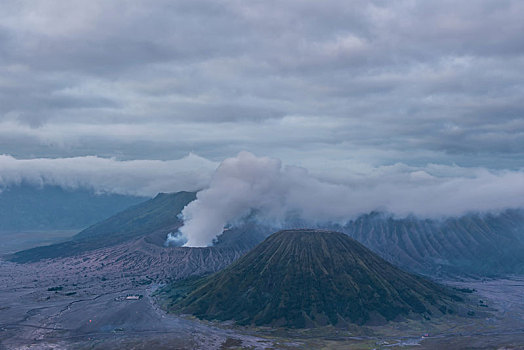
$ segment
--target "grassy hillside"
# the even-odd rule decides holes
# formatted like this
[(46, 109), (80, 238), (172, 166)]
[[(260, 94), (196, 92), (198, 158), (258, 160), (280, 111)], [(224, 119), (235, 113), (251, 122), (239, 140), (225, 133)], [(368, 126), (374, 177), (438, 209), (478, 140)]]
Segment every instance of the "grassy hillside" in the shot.
[(224, 270), (207, 277), (176, 282), (162, 291), (169, 311), (189, 313), (203, 319), (233, 320), (242, 325), (266, 325), (298, 328), (333, 324), (379, 322), (394, 320), (399, 317), (417, 314), (427, 316), (453, 312), (458, 297), (447, 289), (423, 278), (407, 273), (393, 266), (356, 241), (341, 233), (315, 230), (289, 230), (275, 233), (243, 257)]

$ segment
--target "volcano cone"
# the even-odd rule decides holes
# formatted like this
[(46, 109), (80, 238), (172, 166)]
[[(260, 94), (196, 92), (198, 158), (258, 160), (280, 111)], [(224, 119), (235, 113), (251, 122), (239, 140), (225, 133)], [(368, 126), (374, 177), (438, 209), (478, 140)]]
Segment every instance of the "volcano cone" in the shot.
[(451, 312), (459, 297), (446, 288), (421, 277), (402, 271), (384, 260), (356, 241), (341, 233), (317, 230), (285, 230), (273, 234), (247, 254), (229, 267), (215, 274), (197, 279), (179, 281), (163, 290), (168, 296), (168, 310), (194, 315), (200, 318), (212, 320), (233, 320), (242, 325), (263, 325), (299, 328), (352, 323), (361, 324), (372, 322), (383, 322), (416, 315), (426, 316)]

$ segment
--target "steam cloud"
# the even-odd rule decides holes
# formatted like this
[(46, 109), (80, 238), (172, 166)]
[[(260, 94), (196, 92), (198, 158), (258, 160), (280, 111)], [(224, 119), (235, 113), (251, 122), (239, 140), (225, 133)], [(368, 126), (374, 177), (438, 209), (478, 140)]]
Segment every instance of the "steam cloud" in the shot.
[(177, 160), (162, 161), (158, 160), (141, 160), (121, 161), (111, 158), (102, 158), (94, 156), (52, 159), (48, 158), (26, 159), (17, 159), (8, 155), (0, 155), (0, 190), (5, 187), (22, 183), (27, 183), (38, 186), (51, 185), (59, 186), (66, 189), (85, 188), (92, 189), (97, 192), (103, 192), (144, 196), (153, 196), (160, 192), (174, 192), (182, 190), (199, 190), (207, 186), (218, 164), (193, 154), (189, 155)]
[(224, 160), (217, 169), (208, 188), (199, 192), (196, 200), (183, 209), (184, 226), (179, 230), (187, 239), (186, 246), (208, 246), (226, 225), (256, 213), (257, 218), (277, 224), (282, 223), (289, 217), (299, 217), (307, 222), (343, 222), (374, 210), (384, 211), (400, 217), (411, 215), (427, 218), (462, 215), (471, 212), (499, 211), (508, 208), (524, 207), (524, 171), (491, 171), (480, 168), (463, 168), (452, 166), (430, 165), (424, 168), (414, 168), (400, 164), (376, 169), (373, 173), (362, 175), (349, 175), (342, 184), (319, 179), (302, 168), (282, 165), (278, 159), (259, 157), (247, 152), (240, 152), (237, 157)]

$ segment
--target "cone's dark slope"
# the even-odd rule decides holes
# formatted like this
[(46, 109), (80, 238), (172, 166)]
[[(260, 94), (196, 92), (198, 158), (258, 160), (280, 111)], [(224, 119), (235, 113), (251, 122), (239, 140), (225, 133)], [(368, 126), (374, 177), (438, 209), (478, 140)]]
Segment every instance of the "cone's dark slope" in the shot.
[(180, 281), (166, 288), (168, 308), (173, 311), (193, 314), (203, 319), (234, 320), (239, 324), (282, 326), (299, 328), (349, 322), (363, 324), (372, 321), (393, 320), (400, 316), (453, 312), (453, 304), (457, 297), (443, 287), (417, 276), (402, 271), (385, 261), (356, 241), (341, 233), (315, 230), (288, 230), (275, 233), (242, 258), (226, 269), (213, 275), (195, 280)]

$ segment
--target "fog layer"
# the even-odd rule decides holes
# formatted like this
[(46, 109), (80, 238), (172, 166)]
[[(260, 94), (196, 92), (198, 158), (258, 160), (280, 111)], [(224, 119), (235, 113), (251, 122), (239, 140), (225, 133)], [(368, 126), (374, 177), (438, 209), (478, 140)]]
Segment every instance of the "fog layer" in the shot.
[(53, 185), (66, 189), (85, 188), (100, 192), (146, 196), (153, 196), (160, 192), (174, 192), (184, 190), (194, 191), (199, 190), (207, 186), (217, 163), (208, 160), (190, 153), (187, 157), (176, 160), (163, 161), (157, 160), (143, 160), (121, 161), (111, 158), (104, 158), (93, 156), (51, 159), (53, 158), (17, 159), (8, 155), (0, 155), (0, 190), (4, 187), (25, 183), (38, 186)]

